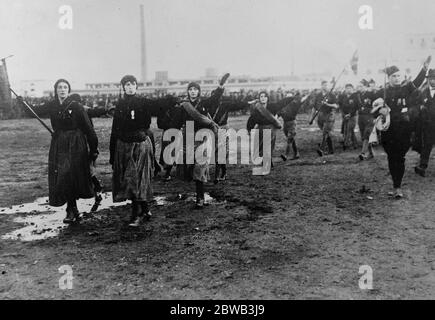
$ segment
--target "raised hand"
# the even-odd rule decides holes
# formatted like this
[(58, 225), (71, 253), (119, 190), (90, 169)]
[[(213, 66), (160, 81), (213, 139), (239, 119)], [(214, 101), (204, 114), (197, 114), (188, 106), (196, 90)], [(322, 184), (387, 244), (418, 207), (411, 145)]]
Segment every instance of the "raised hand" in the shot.
[(425, 69), (428, 69), (431, 62), (431, 56), (428, 56), (423, 65)]
[(219, 83), (220, 86), (223, 86), (229, 77), (230, 75), (230, 73), (226, 73), (221, 79)]

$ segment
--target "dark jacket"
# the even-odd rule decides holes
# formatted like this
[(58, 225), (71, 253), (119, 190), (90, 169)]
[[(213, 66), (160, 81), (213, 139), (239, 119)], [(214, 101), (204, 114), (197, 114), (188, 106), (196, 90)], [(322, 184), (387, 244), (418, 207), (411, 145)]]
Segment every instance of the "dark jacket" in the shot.
[(358, 93), (353, 93), (349, 95), (348, 96), (345, 92), (339, 96), (338, 101), (339, 108), (343, 115), (350, 115), (351, 117), (356, 116), (357, 112), (360, 107), (361, 103), (360, 98)]
[(376, 98), (384, 98), (384, 91), (385, 93), (385, 103), (391, 110), (390, 114), (391, 118), (391, 122), (393, 125), (396, 123), (410, 122), (409, 114), (410, 110), (409, 109), (412, 105), (411, 101), (412, 95), (423, 82), (425, 78), (426, 69), (422, 69), (414, 81), (405, 83), (404, 85), (394, 86), (387, 85), (386, 89), (382, 89), (378, 90), (376, 94)]
[(113, 164), (117, 138), (124, 142), (141, 142), (146, 140), (146, 138), (149, 134), (148, 130), (151, 123), (151, 117), (157, 115), (159, 111), (161, 101), (157, 100), (152, 100), (142, 97), (125, 95), (125, 98), (119, 100), (116, 106), (113, 118), (112, 129), (110, 139), (110, 163)]
[(372, 106), (377, 97), (375, 91), (364, 91), (366, 92), (362, 92), (359, 94), (360, 104), (358, 112), (361, 115), (370, 115), (372, 110)]
[(334, 104), (338, 101), (336, 97), (333, 93), (328, 93), (320, 92), (315, 96), (314, 103), (314, 107), (316, 110), (320, 110), (319, 113), (329, 114), (330, 113), (334, 111), (333, 107), (326, 106), (326, 105), (322, 103), (325, 102), (330, 104)]
[(56, 135), (58, 131), (79, 130), (85, 135), (88, 143), (90, 154), (97, 153), (98, 145), (98, 139), (94, 130), (91, 122), (83, 106), (76, 102), (65, 104), (67, 103), (60, 104), (58, 100), (53, 100), (47, 104), (50, 116), (51, 125), (54, 131), (54, 135)]
[(297, 95), (290, 101), (291, 102), (286, 104), (284, 108), (281, 109), (278, 113), (279, 116), (285, 121), (292, 121), (296, 120), (296, 117), (302, 105), (301, 99), (299, 95)]

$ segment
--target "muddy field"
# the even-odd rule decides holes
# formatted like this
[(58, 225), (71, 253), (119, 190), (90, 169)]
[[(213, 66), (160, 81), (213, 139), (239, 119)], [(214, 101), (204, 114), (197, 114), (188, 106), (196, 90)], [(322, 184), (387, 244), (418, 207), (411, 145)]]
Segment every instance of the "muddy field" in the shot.
[[(50, 213), (42, 198), (48, 195), (47, 162), (50, 137), (34, 119), (0, 121), (0, 299), (20, 298), (29, 299), (144, 299), (435, 299), (435, 174), (433, 157), (426, 179), (416, 176), (412, 168), (417, 160), (417, 153), (408, 152), (404, 187), (405, 199), (392, 201), (387, 194), (391, 186), (385, 154), (378, 146), (375, 159), (363, 162), (357, 160), (358, 151), (343, 151), (339, 148), (340, 134), (335, 131), (336, 155), (319, 158), (315, 151), (321, 133), (307, 124), (307, 116), (301, 115), (298, 120), (298, 142), (301, 149), (301, 160), (283, 162), (278, 155), (285, 149), (283, 132), (279, 133), (277, 141), (276, 166), (268, 177), (251, 176), (252, 167), (240, 165), (230, 167), (227, 181), (217, 185), (207, 184), (206, 191), (210, 196), (210, 204), (202, 210), (194, 210), (194, 202), (188, 197), (194, 193), (194, 185), (178, 181), (164, 182), (157, 178), (154, 183), (156, 201), (151, 208), (153, 219), (137, 231), (125, 227), (130, 211), (129, 203), (110, 208), (110, 193), (106, 194), (106, 206), (77, 226), (63, 227), (59, 220), (63, 218), (63, 211)], [(110, 192), (111, 169), (108, 163), (108, 147), (111, 119), (96, 119), (94, 123), (100, 140), (100, 154), (97, 171), (105, 186), (105, 192)], [(73, 290), (59, 289), (59, 266), (70, 265), (73, 271)], [(358, 285), (361, 265), (369, 265), (373, 271), (373, 290), (361, 290)], [(245, 127), (246, 117), (231, 118), (231, 127), (240, 128)], [(47, 225), (30, 235), (23, 228), (36, 227), (44, 220)], [(83, 211), (90, 207), (88, 203), (81, 203)], [(21, 206), (36, 201), (33, 205)]]

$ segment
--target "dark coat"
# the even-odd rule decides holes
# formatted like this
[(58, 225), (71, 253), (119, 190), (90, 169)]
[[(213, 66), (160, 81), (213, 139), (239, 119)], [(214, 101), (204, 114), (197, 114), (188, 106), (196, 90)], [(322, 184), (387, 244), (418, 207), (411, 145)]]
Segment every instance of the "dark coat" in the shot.
[(435, 95), (433, 99), (430, 94), (430, 89), (426, 87), (418, 96), (417, 101), (417, 105), (422, 108), (418, 108), (419, 112), (418, 117), (416, 122), (415, 139), (413, 149), (420, 152), (423, 145), (435, 145)]
[(353, 93), (348, 96), (348, 95), (344, 93), (339, 96), (338, 101), (339, 108), (343, 115), (350, 115), (351, 117), (356, 116), (357, 112), (360, 107), (361, 103), (360, 97), (358, 93)]
[(278, 115), (282, 117), (284, 121), (291, 121), (296, 120), (296, 117), (302, 105), (300, 96), (295, 96), (291, 101), (291, 102), (286, 104), (278, 113)]
[(98, 139), (87, 114), (82, 105), (75, 102), (67, 105), (63, 104), (61, 105), (58, 100), (53, 100), (48, 105), (52, 127), (54, 131), (50, 147), (49, 156), (49, 204), (53, 206), (61, 206), (69, 200), (84, 198), (90, 198), (94, 196), (90, 172), (89, 161), (89, 154), (97, 153), (98, 143)]
[(385, 102), (391, 110), (390, 113), (391, 123), (389, 129), (386, 131), (382, 132), (382, 141), (387, 143), (391, 142), (398, 145), (409, 144), (408, 139), (413, 129), (413, 125), (411, 117), (411, 111), (413, 95), (417, 89), (424, 82), (426, 70), (422, 69), (414, 81), (403, 84), (405, 85), (393, 86), (386, 85), (388, 86), (384, 89), (380, 89), (376, 94), (377, 98), (383, 98), (385, 93)]

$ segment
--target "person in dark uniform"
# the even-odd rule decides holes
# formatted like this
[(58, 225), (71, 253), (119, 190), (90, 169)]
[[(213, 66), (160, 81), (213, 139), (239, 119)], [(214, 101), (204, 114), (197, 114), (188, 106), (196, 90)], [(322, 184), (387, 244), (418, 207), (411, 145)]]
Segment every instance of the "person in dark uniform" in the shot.
[(80, 221), (80, 214), (77, 208), (76, 200), (80, 198), (91, 198), (95, 195), (92, 183), (90, 171), (89, 161), (95, 161), (98, 156), (98, 139), (88, 116), (83, 106), (79, 103), (75, 101), (68, 101), (68, 96), (72, 88), (66, 79), (59, 79), (54, 86), (55, 97), (48, 105), (50, 116), (51, 124), (54, 131), (50, 145), (49, 158), (49, 204), (56, 207), (61, 206), (67, 203), (65, 223), (72, 223)]
[(373, 148), (369, 141), (370, 136), (374, 128), (374, 118), (372, 112), (372, 105), (376, 98), (376, 94), (375, 81), (373, 80), (368, 81), (364, 80), (362, 82), (363, 86), (360, 95), (360, 99), (361, 103), (358, 112), (358, 125), (361, 137), (362, 143), (362, 149), (359, 158), (362, 161), (366, 159), (370, 159), (374, 157)]
[(343, 146), (343, 151), (352, 146), (355, 150), (357, 147), (357, 140), (354, 132), (356, 125), (357, 112), (361, 103), (359, 97), (358, 93), (354, 92), (354, 88), (352, 84), (345, 84), (345, 92), (339, 96), (338, 102), (339, 108), (342, 114), (343, 118), (343, 139), (344, 137)]
[(418, 87), (423, 83), (431, 58), (430, 56), (425, 62), (422, 69), (414, 81), (401, 85), (401, 75), (398, 66), (392, 66), (385, 69), (388, 79), (388, 85), (377, 92), (378, 99), (373, 103), (380, 105), (387, 105), (383, 108), (389, 108), (390, 112), (390, 125), (386, 130), (381, 132), (381, 137), (382, 145), (388, 157), (388, 165), (390, 173), (392, 177), (394, 191), (388, 194), (397, 198), (403, 198), (403, 193), (401, 189), (402, 181), (405, 170), (405, 156), (411, 145), (412, 123), (409, 114), (408, 103), (411, 96)]
[(151, 180), (152, 180), (155, 160), (153, 142), (152, 144), (150, 125), (152, 116), (157, 115), (162, 100), (151, 100), (137, 95), (137, 81), (135, 77), (131, 75), (126, 75), (121, 80), (121, 85), (124, 92), (124, 97), (119, 99), (116, 105), (113, 118), (112, 130), (110, 138), (110, 163), (113, 169), (112, 185), (114, 202), (120, 202), (128, 200), (132, 200), (132, 209), (129, 226), (134, 227), (140, 226), (144, 220), (148, 220), (151, 216), (149, 209), (148, 203), (153, 200), (153, 196)]
[(416, 134), (419, 134), (420, 144), (420, 161), (419, 165), (415, 167), (415, 172), (424, 178), (429, 161), (430, 156), (433, 146), (435, 143), (435, 69), (430, 69), (427, 76), (429, 86), (422, 91), (419, 95), (418, 100), (420, 108), (420, 115), (418, 120)]
[(317, 153), (321, 156), (325, 155), (327, 146), (328, 150), (328, 154), (334, 154), (334, 148), (332, 138), (332, 132), (334, 128), (335, 118), (335, 112), (338, 108), (336, 101), (337, 100), (334, 94), (329, 92), (328, 87), (328, 81), (321, 81), (321, 91), (315, 96), (313, 112), (311, 117), (310, 124), (312, 124), (314, 120), (315, 115), (318, 111), (318, 116), (317, 123), (319, 127), (322, 131), (322, 141), (318, 148)]
[[(90, 211), (93, 212), (97, 211), (98, 208), (101, 203), (102, 199), (101, 193), (103, 189), (102, 183), (100, 181), (97, 177), (95, 171), (96, 165), (96, 161), (90, 161), (90, 171), (92, 183), (94, 188), (95, 196), (95, 200), (93, 205)], [(93, 124), (92, 118), (99, 117), (107, 114), (107, 111), (104, 105), (100, 105), (94, 108), (87, 107), (89, 106), (84, 106), (84, 108), (87, 113), (92, 126)], [(82, 103), (82, 100), (79, 94), (75, 93), (70, 95), (67, 99), (69, 102), (69, 104), (78, 103)]]
[(285, 159), (290, 155), (290, 150), (293, 149), (293, 156), (290, 160), (295, 160), (300, 158), (300, 156), (295, 139), (296, 135), (296, 117), (301, 107), (303, 102), (299, 93), (298, 92), (295, 96), (291, 95), (287, 97), (293, 97), (292, 101), (279, 111), (278, 114), (284, 121), (283, 130), (285, 135), (287, 139), (287, 144), (285, 153), (285, 157), (282, 158)]

